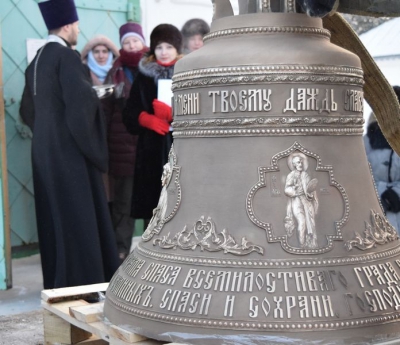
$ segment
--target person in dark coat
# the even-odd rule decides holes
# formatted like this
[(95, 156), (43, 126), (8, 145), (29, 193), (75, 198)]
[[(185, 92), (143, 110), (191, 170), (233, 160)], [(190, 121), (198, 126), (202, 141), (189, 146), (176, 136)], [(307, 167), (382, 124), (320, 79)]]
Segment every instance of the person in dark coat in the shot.
[[(377, 121), (372, 121), (368, 126), (366, 135), (364, 137), (364, 142), (368, 160), (370, 164), (378, 194), (381, 198), (381, 202), (387, 218), (390, 224), (394, 226), (400, 235), (400, 157), (393, 150), (382, 133)], [(393, 86), (394, 90), (400, 102), (400, 86)]]
[(138, 135), (137, 154), (136, 158), (132, 204), (132, 217), (138, 219), (145, 219), (145, 225), (151, 219), (153, 209), (157, 206), (162, 186), (161, 179), (164, 164), (168, 162), (168, 155), (172, 142), (172, 137), (170, 125), (172, 121), (172, 112), (170, 106), (158, 100), (158, 80), (172, 78), (175, 63), (180, 57), (182, 46), (182, 36), (180, 32), (175, 26), (168, 24), (161, 24), (152, 31), (150, 38), (150, 51), (144, 55), (139, 64), (139, 73), (132, 86), (129, 99), (123, 113), (123, 120), (129, 132)]
[[(93, 86), (100, 86), (106, 84), (105, 79), (114, 62), (119, 55), (118, 49), (114, 43), (107, 37), (103, 35), (96, 35), (89, 40), (82, 50), (81, 55), (81, 59), (84, 65), (88, 68)], [(108, 173), (103, 173), (102, 176), (106, 191), (107, 201), (110, 201), (110, 187)], [(105, 97), (107, 100), (109, 97)]]
[(106, 171), (108, 159), (104, 120), (99, 100), (91, 85), (90, 77), (79, 56), (71, 47), (76, 44), (79, 31), (77, 13), (73, 0), (53, 0), (39, 3), (39, 6), (50, 34), (45, 45), (39, 51), (25, 72), (26, 84), (24, 89), (20, 111), (21, 118), (33, 130), (32, 151), (32, 164), (38, 234), (44, 284), (44, 288), (48, 289), (105, 282), (110, 280), (119, 264), (115, 239), (107, 204), (101, 173)]
[(124, 260), (130, 251), (135, 221), (131, 216), (131, 206), (135, 161), (136, 157), (137, 135), (133, 135), (128, 132), (122, 121), (122, 112), (130, 93), (131, 86), (138, 73), (138, 64), (144, 53), (148, 51), (142, 31), (141, 25), (134, 23), (126, 23), (120, 27), (119, 31), (120, 35), (120, 41), (122, 49), (119, 52), (120, 56), (114, 63), (106, 78), (105, 84), (115, 84), (115, 91), (111, 97), (104, 100), (104, 111), (107, 119), (108, 125), (109, 167), (109, 179), (110, 185), (112, 222), (115, 230), (118, 249), (120, 259)]

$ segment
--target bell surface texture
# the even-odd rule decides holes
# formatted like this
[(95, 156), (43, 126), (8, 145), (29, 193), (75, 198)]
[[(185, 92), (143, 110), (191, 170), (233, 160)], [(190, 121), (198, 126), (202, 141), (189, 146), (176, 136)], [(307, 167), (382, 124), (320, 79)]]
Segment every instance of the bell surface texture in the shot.
[(142, 240), (117, 271), (107, 290), (104, 314), (114, 325), (159, 340), (188, 344), (376, 344), (400, 338), (400, 245), (396, 231), (387, 221), (382, 210), (363, 145), (363, 73), (358, 56), (330, 43), (330, 32), (324, 29), (321, 20), (290, 10), (291, 1), (286, 1), (285, 14), (265, 11), (215, 18), (203, 47), (177, 62), (173, 79), (174, 143), (164, 168), (160, 200)]

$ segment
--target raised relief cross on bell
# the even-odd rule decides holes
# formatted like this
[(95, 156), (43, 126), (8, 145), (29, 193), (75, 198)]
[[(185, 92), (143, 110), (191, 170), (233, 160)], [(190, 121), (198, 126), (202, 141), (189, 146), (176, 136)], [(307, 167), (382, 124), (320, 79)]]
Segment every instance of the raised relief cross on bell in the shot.
[(160, 200), (142, 240), (121, 266), (110, 283), (104, 309), (106, 317), (115, 325), (155, 339), (190, 344), (374, 344), (382, 340), (392, 340), (400, 335), (400, 245), (396, 231), (387, 221), (380, 204), (363, 145), (363, 73), (360, 60), (356, 55), (330, 42), (331, 33), (323, 27), (321, 19), (308, 16), (295, 0), (277, 1), (239, 1), (239, 15), (234, 15), (230, 2), (215, 0), (212, 27), (202, 48), (186, 56), (176, 64), (173, 80), (174, 142), (163, 174)]

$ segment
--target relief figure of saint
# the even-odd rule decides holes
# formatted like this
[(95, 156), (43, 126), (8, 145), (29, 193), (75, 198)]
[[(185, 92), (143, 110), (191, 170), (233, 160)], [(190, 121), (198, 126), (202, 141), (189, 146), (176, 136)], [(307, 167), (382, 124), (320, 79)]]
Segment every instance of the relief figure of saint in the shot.
[(315, 225), (315, 218), (318, 212), (318, 200), (316, 191), (318, 180), (309, 178), (311, 176), (307, 173), (308, 163), (308, 159), (303, 153), (295, 152), (288, 157), (288, 165), (291, 171), (287, 176), (284, 191), (286, 196), (288, 196), (287, 211), (284, 223), (286, 231), (289, 237), (293, 235), (295, 230), (297, 230), (297, 234), (301, 249), (313, 249), (318, 248), (316, 228)]
[(159, 233), (161, 229), (156, 229), (160, 222), (165, 218), (167, 207), (167, 195), (168, 197), (167, 188), (171, 179), (173, 170), (170, 163), (166, 163), (164, 167), (161, 179), (162, 183), (162, 189), (157, 207), (153, 211), (153, 215), (145, 231), (142, 236), (142, 240), (146, 241), (150, 240), (154, 235)]

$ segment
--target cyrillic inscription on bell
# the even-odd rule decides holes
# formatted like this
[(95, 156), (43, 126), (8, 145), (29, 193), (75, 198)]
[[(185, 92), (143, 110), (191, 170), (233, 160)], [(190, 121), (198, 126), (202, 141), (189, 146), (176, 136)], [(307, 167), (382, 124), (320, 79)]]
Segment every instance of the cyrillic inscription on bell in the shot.
[(163, 174), (160, 201), (139, 245), (124, 262), (110, 283), (105, 304), (105, 314), (113, 324), (156, 339), (187, 344), (373, 344), (399, 338), (400, 296), (400, 247), (396, 230), (385, 219), (363, 147), (363, 73), (358, 56), (330, 43), (330, 32), (323, 28), (321, 19), (299, 13), (294, 1), (282, 1), (280, 7), (273, 1), (239, 1), (240, 14), (234, 16), (229, 1), (214, 1), (215, 13), (211, 29), (202, 48), (186, 56), (176, 64), (173, 80), (174, 142)]

